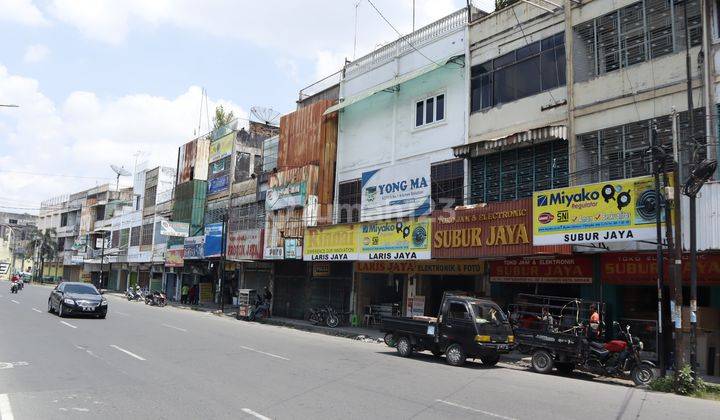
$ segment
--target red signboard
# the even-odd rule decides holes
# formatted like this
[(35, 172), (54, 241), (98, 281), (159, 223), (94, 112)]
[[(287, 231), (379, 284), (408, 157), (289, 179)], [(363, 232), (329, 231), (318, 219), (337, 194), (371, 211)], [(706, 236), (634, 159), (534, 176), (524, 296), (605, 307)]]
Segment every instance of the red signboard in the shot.
[(433, 213), (432, 238), (432, 258), (481, 258), (486, 257), (570, 254), (572, 249), (566, 245), (533, 247), (532, 200), (528, 199), (482, 204), (462, 209), (437, 211)]
[(555, 258), (535, 258), (531, 259), (511, 258), (501, 261), (490, 261), (490, 282), (531, 283), (580, 283), (587, 284), (592, 283), (592, 261), (590, 257), (582, 256), (571, 256)]
[[(651, 285), (657, 283), (657, 262), (656, 255), (652, 253), (607, 253), (601, 255), (601, 278), (603, 282), (612, 284), (643, 285)], [(697, 275), (698, 284), (705, 285), (715, 285), (720, 284), (720, 254), (698, 254)], [(690, 267), (689, 254), (684, 254), (682, 261), (683, 282), (689, 284), (690, 280)], [(665, 283), (669, 283), (671, 278), (670, 260), (665, 258)]]
[(226, 259), (233, 261), (240, 261), (261, 260), (263, 257), (263, 229), (250, 229), (246, 230), (233, 231), (228, 233), (227, 244)]

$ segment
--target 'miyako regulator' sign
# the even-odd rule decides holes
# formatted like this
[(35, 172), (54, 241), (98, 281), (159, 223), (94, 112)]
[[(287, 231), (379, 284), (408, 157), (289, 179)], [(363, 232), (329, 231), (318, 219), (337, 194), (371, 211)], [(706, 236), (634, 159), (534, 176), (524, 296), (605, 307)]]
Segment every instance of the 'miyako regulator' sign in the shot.
[(361, 204), (361, 221), (367, 221), (408, 217), (417, 217), (430, 214), (431, 208), (431, 197), (430, 164), (427, 159), (403, 164), (395, 165), (380, 169), (362, 173)]
[(535, 192), (533, 196), (533, 245), (550, 245), (649, 240), (654, 240), (656, 235), (655, 224), (655, 206), (657, 202), (652, 177), (649, 176)]

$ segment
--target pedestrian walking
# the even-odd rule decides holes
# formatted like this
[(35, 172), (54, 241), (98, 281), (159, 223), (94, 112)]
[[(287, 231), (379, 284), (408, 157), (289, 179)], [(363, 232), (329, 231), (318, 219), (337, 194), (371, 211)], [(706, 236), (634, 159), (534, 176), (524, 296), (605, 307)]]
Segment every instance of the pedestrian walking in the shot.
[(186, 304), (188, 303), (188, 300), (189, 286), (186, 284), (182, 286), (181, 291), (181, 303)]

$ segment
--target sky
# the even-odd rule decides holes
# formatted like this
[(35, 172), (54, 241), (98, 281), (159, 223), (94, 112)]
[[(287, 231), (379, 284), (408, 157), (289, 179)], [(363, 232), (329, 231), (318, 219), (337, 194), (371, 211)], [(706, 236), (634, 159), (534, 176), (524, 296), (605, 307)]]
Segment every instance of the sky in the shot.
[[(299, 90), (340, 69), (346, 58), (352, 60), (398, 38), (397, 33), (374, 11), (371, 1), (402, 35), (412, 31), (412, 0), (7, 0), (0, 0), (0, 104), (14, 104), (20, 107), (0, 107), (0, 211), (35, 213), (42, 200), (115, 181), (110, 163), (132, 170), (144, 164), (149, 168), (159, 165), (176, 166), (177, 147), (209, 129), (211, 114), (219, 103), (241, 118), (249, 118), (251, 106), (271, 108), (282, 115), (293, 111)], [(465, 6), (466, 0), (415, 0), (416, 28), (425, 25)], [(484, 10), (492, 10), (493, 0), (476, 0), (472, 2)], [(204, 89), (207, 93), (207, 108), (201, 108)], [(129, 176), (120, 185), (131, 185)]]

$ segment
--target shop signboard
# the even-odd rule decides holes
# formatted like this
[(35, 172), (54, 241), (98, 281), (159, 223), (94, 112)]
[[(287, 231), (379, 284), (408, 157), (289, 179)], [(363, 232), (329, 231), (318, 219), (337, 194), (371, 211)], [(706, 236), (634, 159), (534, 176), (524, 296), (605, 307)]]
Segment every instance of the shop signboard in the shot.
[(166, 250), (165, 255), (165, 267), (183, 267), (184, 263), (184, 246), (175, 246)]
[(330, 267), (330, 263), (327, 261), (318, 261), (312, 263), (312, 273), (313, 277), (326, 277), (330, 276), (331, 271)]
[(204, 258), (204, 254), (205, 236), (195, 236), (191, 237), (184, 238), (184, 260), (196, 259), (200, 259)]
[(225, 174), (208, 180), (208, 194), (213, 194), (224, 191), (224, 190), (228, 189), (229, 185), (229, 175)]
[(205, 225), (204, 257), (208, 258), (211, 257), (218, 257), (222, 255), (223, 223), (219, 222)]
[(234, 261), (240, 261), (257, 260), (262, 259), (263, 255), (263, 229), (248, 229), (229, 232), (227, 242), (226, 259)]
[(358, 259), (358, 239), (359, 225), (353, 224), (343, 224), (330, 226), (310, 228), (306, 229), (304, 236), (304, 246), (303, 259), (307, 261), (350, 261)]
[(431, 224), (430, 217), (412, 220), (382, 221), (362, 223), (359, 228), (358, 259), (363, 261), (370, 260), (416, 260), (431, 259), (431, 246), (430, 242), (431, 230)]
[(301, 238), (285, 238), (284, 243), (284, 259), (302, 259), (303, 247)]
[(9, 263), (1, 262), (0, 265), (0, 275), (4, 275), (8, 273), (10, 265)]
[(426, 160), (419, 160), (413, 162), (398, 164), (362, 173), (361, 178), (361, 221), (368, 221), (393, 218), (428, 216), (431, 211), (431, 201), (430, 162)]
[[(655, 253), (613, 253), (601, 254), (601, 279), (604, 283), (626, 285), (655, 285), (657, 281), (657, 261)], [(697, 280), (699, 285), (720, 285), (720, 255), (699, 253), (697, 257)], [(689, 254), (684, 254), (682, 258), (682, 275), (683, 283), (690, 284), (690, 267)], [(669, 284), (671, 280), (671, 269), (669, 259), (665, 259), (665, 282)]]
[(355, 263), (355, 272), (362, 273), (386, 273), (409, 274), (442, 275), (482, 275), (484, 272), (485, 262), (477, 260), (438, 260), (416, 261), (360, 261)]
[(577, 284), (592, 284), (592, 261), (590, 257), (584, 256), (571, 256), (567, 257), (547, 258), (508, 258), (502, 261), (490, 261), (490, 282), (523, 283), (554, 283)]
[(532, 235), (532, 200), (528, 198), (518, 200), (463, 207), (452, 210), (441, 210), (433, 213), (432, 258), (478, 258), (548, 254), (571, 254), (571, 246), (534, 247)]
[(211, 142), (209, 148), (209, 157), (208, 162), (214, 162), (218, 160), (231, 155), (233, 146), (233, 142), (236, 134), (232, 132), (222, 137), (217, 140)]
[(293, 183), (275, 187), (268, 189), (266, 193), (266, 209), (270, 211), (278, 210), (290, 207), (301, 207), (305, 205), (306, 195), (306, 182)]
[(189, 223), (169, 221), (165, 220), (160, 220), (160, 234), (164, 236), (175, 237), (189, 237)]
[(656, 235), (655, 220), (655, 203), (657, 202), (652, 176), (641, 177), (535, 192), (533, 196), (533, 244), (540, 245), (574, 244), (649, 240), (655, 240)]
[(263, 253), (263, 259), (268, 260), (282, 260), (284, 257), (284, 247), (265, 247)]

